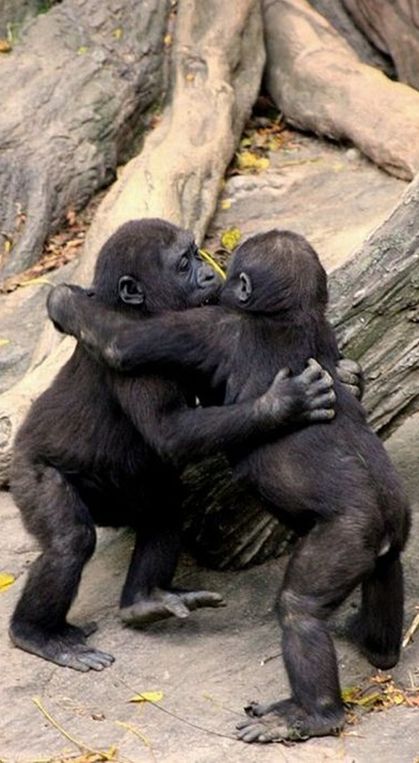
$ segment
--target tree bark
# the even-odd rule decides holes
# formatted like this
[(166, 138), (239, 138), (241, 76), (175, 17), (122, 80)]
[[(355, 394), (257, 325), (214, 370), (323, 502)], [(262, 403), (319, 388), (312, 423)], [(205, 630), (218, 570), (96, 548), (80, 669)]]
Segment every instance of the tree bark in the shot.
[(378, 49), (390, 56), (394, 62), (399, 80), (419, 89), (419, 7), (417, 3), (406, 0), (392, 0), (392, 2), (383, 2), (383, 0), (341, 0), (359, 28), (364, 34)]
[(70, 208), (80, 209), (97, 190), (111, 181), (127, 147), (140, 137), (145, 125), (143, 116), (161, 94), (163, 83), (163, 56), (168, 0), (140, 3), (135, 0), (64, 0), (45, 14), (39, 15), (27, 26), (15, 48), (1, 59), (0, 108), (0, 272), (3, 277), (24, 269), (37, 260), (47, 235), (61, 224)]
[(288, 121), (300, 128), (338, 140), (348, 140), (360, 148), (374, 162), (393, 175), (410, 181), (419, 169), (419, 93), (403, 84), (391, 81), (382, 73), (360, 61), (354, 51), (320, 14), (313, 10), (305, 0), (263, 0), (267, 55), (266, 81), (268, 90)]
[(330, 279), (330, 313), (338, 334), (340, 347), (348, 356), (359, 360), (364, 368), (367, 382), (364, 403), (369, 415), (369, 421), (377, 432), (386, 435), (419, 407), (419, 175), (407, 188), (400, 202), (389, 217), (370, 235), (361, 248), (347, 264), (333, 273)]
[(380, 48), (378, 50), (373, 41), (368, 38), (361, 30), (345, 5), (345, 0), (313, 0), (309, 0), (309, 4), (319, 13), (325, 17), (338, 34), (342, 36), (355, 52), (361, 61), (382, 71), (388, 76), (395, 78), (395, 68), (388, 52)]

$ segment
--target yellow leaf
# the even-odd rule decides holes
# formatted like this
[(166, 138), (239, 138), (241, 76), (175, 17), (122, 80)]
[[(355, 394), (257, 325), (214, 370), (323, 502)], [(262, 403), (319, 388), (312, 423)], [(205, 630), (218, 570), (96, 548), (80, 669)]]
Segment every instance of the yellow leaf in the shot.
[(227, 210), (231, 208), (232, 203), (231, 199), (223, 199), (221, 202), (220, 206), (222, 210)]
[(0, 591), (6, 590), (8, 588), (15, 582), (15, 576), (10, 573), (4, 572), (0, 572)]
[(83, 55), (84, 54), (88, 51), (88, 47), (86, 46), (80, 46), (77, 52), (79, 55)]
[(224, 248), (231, 252), (235, 249), (240, 241), (241, 237), (241, 231), (237, 228), (230, 228), (223, 232), (220, 238), (221, 243)]
[(170, 34), (166, 34), (164, 38), (164, 45), (167, 47), (171, 45), (172, 43), (172, 35)]
[(0, 39), (0, 53), (7, 53), (11, 51), (12, 47), (9, 41), (5, 39)]
[(4, 243), (4, 253), (7, 254), (11, 251), (12, 247), (12, 242), (10, 239), (6, 239)]
[(10, 344), (10, 340), (6, 338), (0, 338), (0, 347)]
[(250, 151), (243, 151), (237, 154), (237, 164), (239, 169), (243, 171), (259, 171), (264, 170), (268, 168), (270, 163), (268, 158), (260, 156)]
[(200, 255), (212, 268), (222, 279), (222, 280), (226, 280), (226, 274), (219, 265), (213, 258), (208, 251), (204, 249), (200, 249), (199, 252)]
[(115, 39), (118, 40), (122, 39), (123, 35), (123, 29), (119, 27), (114, 30), (112, 34)]
[(155, 703), (160, 701), (163, 697), (163, 691), (150, 691), (148, 692), (143, 692), (136, 695), (129, 700), (129, 702), (133, 702), (137, 703), (148, 702)]

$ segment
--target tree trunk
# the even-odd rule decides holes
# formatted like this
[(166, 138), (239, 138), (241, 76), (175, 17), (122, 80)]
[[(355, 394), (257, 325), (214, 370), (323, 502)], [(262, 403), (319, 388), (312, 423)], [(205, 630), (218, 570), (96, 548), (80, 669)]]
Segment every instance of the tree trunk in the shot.
[(37, 260), (47, 235), (61, 224), (70, 208), (80, 209), (97, 190), (111, 181), (127, 147), (138, 141), (145, 125), (143, 115), (161, 95), (163, 83), (163, 56), (168, 0), (140, 3), (136, 0), (64, 0), (47, 13), (36, 17), (27, 27), (13, 50), (1, 58), (0, 99), (0, 232), (0, 272), (3, 277), (24, 269)]
[(300, 128), (338, 140), (348, 140), (360, 148), (363, 153), (388, 172), (410, 181), (419, 169), (419, 93), (405, 85), (390, 80), (381, 72), (361, 62), (355, 52), (322, 16), (314, 11), (305, 0), (264, 0), (265, 36), (267, 52), (266, 82), (268, 90), (288, 121)]
[(391, 57), (395, 64), (398, 80), (419, 89), (419, 7), (417, 3), (409, 0), (392, 0), (392, 2), (386, 2), (382, 0), (342, 0), (344, 5), (353, 18), (356, 24), (364, 34), (378, 49)]

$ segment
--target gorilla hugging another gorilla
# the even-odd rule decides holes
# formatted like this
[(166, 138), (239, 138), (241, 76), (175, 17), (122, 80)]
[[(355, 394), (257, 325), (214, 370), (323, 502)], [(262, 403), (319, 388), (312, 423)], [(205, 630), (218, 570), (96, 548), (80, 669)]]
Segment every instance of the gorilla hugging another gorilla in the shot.
[[(336, 367), (339, 355), (333, 332), (325, 317), (328, 280), (316, 254), (304, 238), (289, 232), (276, 230), (250, 238), (237, 249), (230, 262), (227, 280), (221, 290), (218, 306), (206, 306), (194, 311), (167, 312), (137, 323), (115, 315), (99, 292), (96, 299), (76, 287), (58, 287), (50, 299), (50, 315), (59, 326), (82, 341), (90, 353), (127, 377), (126, 383), (131, 385), (134, 372), (168, 374), (192, 373), (205, 380), (214, 397), (228, 408), (256, 402), (258, 413), (265, 407), (264, 393), (279, 368), (286, 366), (299, 378), (309, 357), (314, 358), (334, 377), (336, 418), (305, 428), (291, 423), (257, 443), (253, 438), (222, 442), (238, 477), (257, 490), (275, 515), (301, 535), (289, 562), (278, 600), (277, 610), (282, 630), (283, 656), (291, 688), (290, 698), (266, 705), (252, 704), (246, 710), (249, 717), (239, 725), (239, 737), (246, 742), (299, 739), (339, 732), (344, 722), (336, 656), (326, 620), (359, 583), (362, 590), (361, 607), (351, 626), (351, 634), (372, 664), (386, 670), (399, 659), (403, 613), (403, 576), (400, 555), (406, 541), (410, 522), (409, 508), (397, 475), (378, 437), (369, 429), (361, 405), (339, 380)], [(143, 293), (143, 275), (129, 271), (133, 278), (129, 293)]]
[[(77, 590), (84, 565), (95, 548), (95, 525), (130, 526), (136, 531), (135, 546), (121, 598), (121, 618), (127, 624), (138, 625), (171, 615), (186, 617), (193, 608), (222, 605), (221, 595), (212, 592), (179, 590), (171, 586), (180, 547), (182, 520), (179, 469), (181, 463), (225, 447), (255, 446), (279, 434), (285, 423), (308, 423), (333, 417), (333, 381), (315, 362), (293, 378), (275, 368), (259, 396), (221, 407), (223, 394), (215, 395), (202, 384), (198, 374), (176, 373), (169, 376), (149, 370), (122, 375), (95, 361), (80, 343), (49, 389), (35, 402), (16, 439), (11, 488), (27, 529), (38, 539), (42, 552), (33, 565), (11, 621), (10, 636), (16, 645), (53, 662), (80, 670), (100, 670), (112, 663), (114, 657), (86, 645), (87, 631), (69, 624), (66, 617)], [(114, 309), (114, 329), (120, 320), (134, 326), (167, 309), (180, 310), (217, 299), (221, 281), (200, 257), (190, 234), (160, 220), (148, 220), (125, 224), (104, 246), (98, 259), (93, 286), (100, 306)], [(214, 404), (202, 409), (195, 406), (196, 395)]]

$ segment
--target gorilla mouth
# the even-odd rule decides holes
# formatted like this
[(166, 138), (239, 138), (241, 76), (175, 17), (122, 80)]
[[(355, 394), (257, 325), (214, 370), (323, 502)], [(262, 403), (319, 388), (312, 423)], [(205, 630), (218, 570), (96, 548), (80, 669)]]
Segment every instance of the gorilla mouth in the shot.
[(219, 299), (219, 295), (220, 293), (218, 289), (217, 291), (211, 294), (206, 297), (200, 302), (200, 306), (205, 306), (217, 304)]

